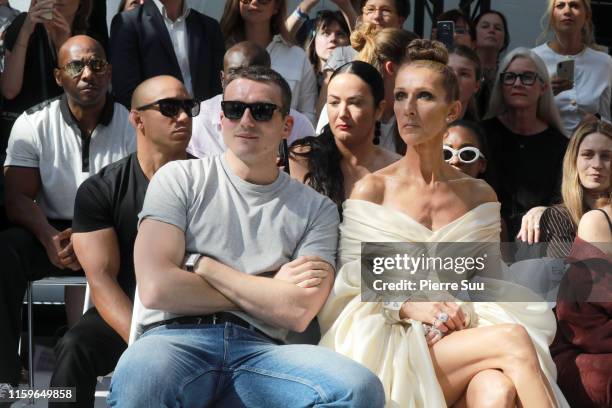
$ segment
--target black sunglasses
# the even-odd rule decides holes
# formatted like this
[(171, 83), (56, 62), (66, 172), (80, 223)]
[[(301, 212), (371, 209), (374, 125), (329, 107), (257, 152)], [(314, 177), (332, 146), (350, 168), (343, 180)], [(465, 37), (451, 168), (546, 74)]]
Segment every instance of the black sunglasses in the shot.
[(283, 114), (288, 113), (282, 111), (280, 107), (274, 104), (263, 102), (247, 103), (239, 101), (222, 101), (221, 105), (224, 116), (231, 120), (238, 120), (242, 118), (247, 107), (255, 120), (263, 122), (271, 120), (274, 113), (277, 109)]
[(69, 62), (59, 69), (66, 71), (65, 72), (69, 75), (73, 77), (79, 76), (87, 65), (93, 73), (100, 74), (105, 72), (108, 65), (108, 63), (106, 60), (97, 58), (92, 58), (87, 61), (79, 60), (74, 60)]
[(161, 99), (146, 105), (136, 108), (137, 111), (147, 110), (157, 106), (160, 113), (167, 117), (176, 117), (179, 113), (182, 108), (189, 117), (194, 117), (198, 115), (200, 111), (200, 104), (193, 99), (184, 99), (164, 98), (166, 99)]

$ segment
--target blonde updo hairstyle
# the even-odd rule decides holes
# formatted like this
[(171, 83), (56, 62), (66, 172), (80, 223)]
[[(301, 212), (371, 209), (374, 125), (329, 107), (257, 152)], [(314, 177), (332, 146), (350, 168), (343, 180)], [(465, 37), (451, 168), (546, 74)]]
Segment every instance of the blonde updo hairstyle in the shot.
[(443, 86), (446, 91), (446, 98), (447, 102), (459, 101), (459, 88), (456, 76), (452, 69), (448, 65), (449, 55), (447, 50), (443, 43), (434, 40), (420, 39), (415, 39), (410, 43), (406, 49), (406, 53), (404, 67), (408, 66), (413, 67), (429, 69), (437, 73), (441, 76)]
[(384, 63), (390, 61), (399, 65), (404, 60), (406, 47), (418, 36), (410, 31), (396, 28), (387, 28), (379, 29), (376, 25), (370, 24), (362, 24), (352, 33), (350, 38), (352, 47), (359, 52), (355, 59), (369, 64), (373, 66), (382, 74), (384, 74)]

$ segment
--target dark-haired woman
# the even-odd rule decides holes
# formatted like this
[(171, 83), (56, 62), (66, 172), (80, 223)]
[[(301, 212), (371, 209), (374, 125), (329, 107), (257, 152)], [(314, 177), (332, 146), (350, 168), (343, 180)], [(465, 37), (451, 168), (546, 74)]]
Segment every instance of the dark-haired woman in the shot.
[(308, 57), (312, 65), (316, 75), (319, 88), (321, 87), (324, 78), (322, 68), (333, 50), (338, 46), (344, 46), (349, 44), (349, 36), (350, 32), (347, 24), (342, 15), (338, 12), (325, 10), (317, 16), (312, 33), (304, 45)]
[(455, 73), (458, 79), (460, 102), (461, 100), (462, 108), (461, 118), (477, 122), (480, 118), (480, 111), (477, 105), (476, 96), (480, 89), (482, 74), (480, 62), (477, 54), (470, 48), (463, 45), (454, 45), (449, 48), (449, 66)]
[(380, 131), (377, 125), (385, 108), (383, 80), (378, 71), (369, 64), (359, 61), (354, 61), (344, 65), (334, 72), (329, 82), (327, 98), (327, 110), (330, 121), (320, 136), (303, 139), (292, 146), (294, 160), (291, 164), (291, 175), (300, 181), (310, 185), (318, 191), (329, 197), (340, 207), (346, 198), (350, 196), (356, 182), (366, 175), (387, 166), (398, 159), (399, 155), (377, 146), (380, 138)]
[[(356, 360), (377, 374), (385, 387), (388, 407), (492, 406), (499, 407), (539, 407), (568, 406), (555, 384), (554, 365), (547, 349), (555, 329), (554, 317), (545, 303), (435, 302), (414, 298), (390, 302), (361, 302), (361, 251), (363, 242), (396, 242), (417, 243), (418, 248), (425, 242), (499, 242), (500, 221), (499, 208), (494, 192), (484, 181), (469, 177), (445, 163), (440, 152), (448, 124), (459, 116), (461, 108), (456, 77), (447, 65), (448, 55), (442, 43), (415, 39), (407, 49), (410, 61), (399, 68), (395, 86), (395, 112), (401, 137), (408, 146), (405, 156), (388, 167), (364, 177), (356, 184), (350, 197), (344, 204), (344, 218), (341, 227), (336, 281), (332, 292), (319, 316), (322, 335), (321, 344)], [(422, 249), (416, 249), (415, 256), (420, 256)]]

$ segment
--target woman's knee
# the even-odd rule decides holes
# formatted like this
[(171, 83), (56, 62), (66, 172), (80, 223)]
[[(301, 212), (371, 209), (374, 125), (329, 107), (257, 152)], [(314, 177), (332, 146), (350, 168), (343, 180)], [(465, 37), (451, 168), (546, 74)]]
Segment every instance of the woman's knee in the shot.
[(497, 343), (500, 351), (503, 355), (505, 361), (513, 367), (524, 369), (535, 369), (539, 366), (539, 362), (535, 348), (527, 330), (522, 325), (516, 324), (499, 325), (499, 340)]
[(468, 385), (466, 393), (466, 401), (468, 407), (496, 408), (507, 407), (514, 407), (516, 403), (516, 389), (513, 383), (508, 377), (498, 370), (485, 370), (474, 376)]

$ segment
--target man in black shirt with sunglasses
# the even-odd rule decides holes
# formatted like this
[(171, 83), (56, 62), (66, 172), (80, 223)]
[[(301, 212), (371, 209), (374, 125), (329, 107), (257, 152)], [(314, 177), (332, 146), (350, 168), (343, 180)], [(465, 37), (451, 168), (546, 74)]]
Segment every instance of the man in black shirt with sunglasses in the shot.
[(95, 305), (84, 314), (76, 325), (63, 336), (56, 347), (56, 366), (51, 381), (53, 387), (76, 387), (77, 406), (93, 406), (96, 377), (113, 371), (116, 363), (127, 346), (135, 287), (133, 248), (137, 232), (137, 220), (150, 179), (159, 168), (170, 161), (186, 159), (186, 147), (190, 139), (192, 117), (199, 113), (199, 104), (192, 99), (180, 81), (170, 76), (158, 76), (145, 81), (133, 93), (130, 121), (136, 131), (137, 149), (135, 153), (106, 167), (83, 183), (77, 192), (73, 222), (73, 242), (75, 253), (86, 274)]

